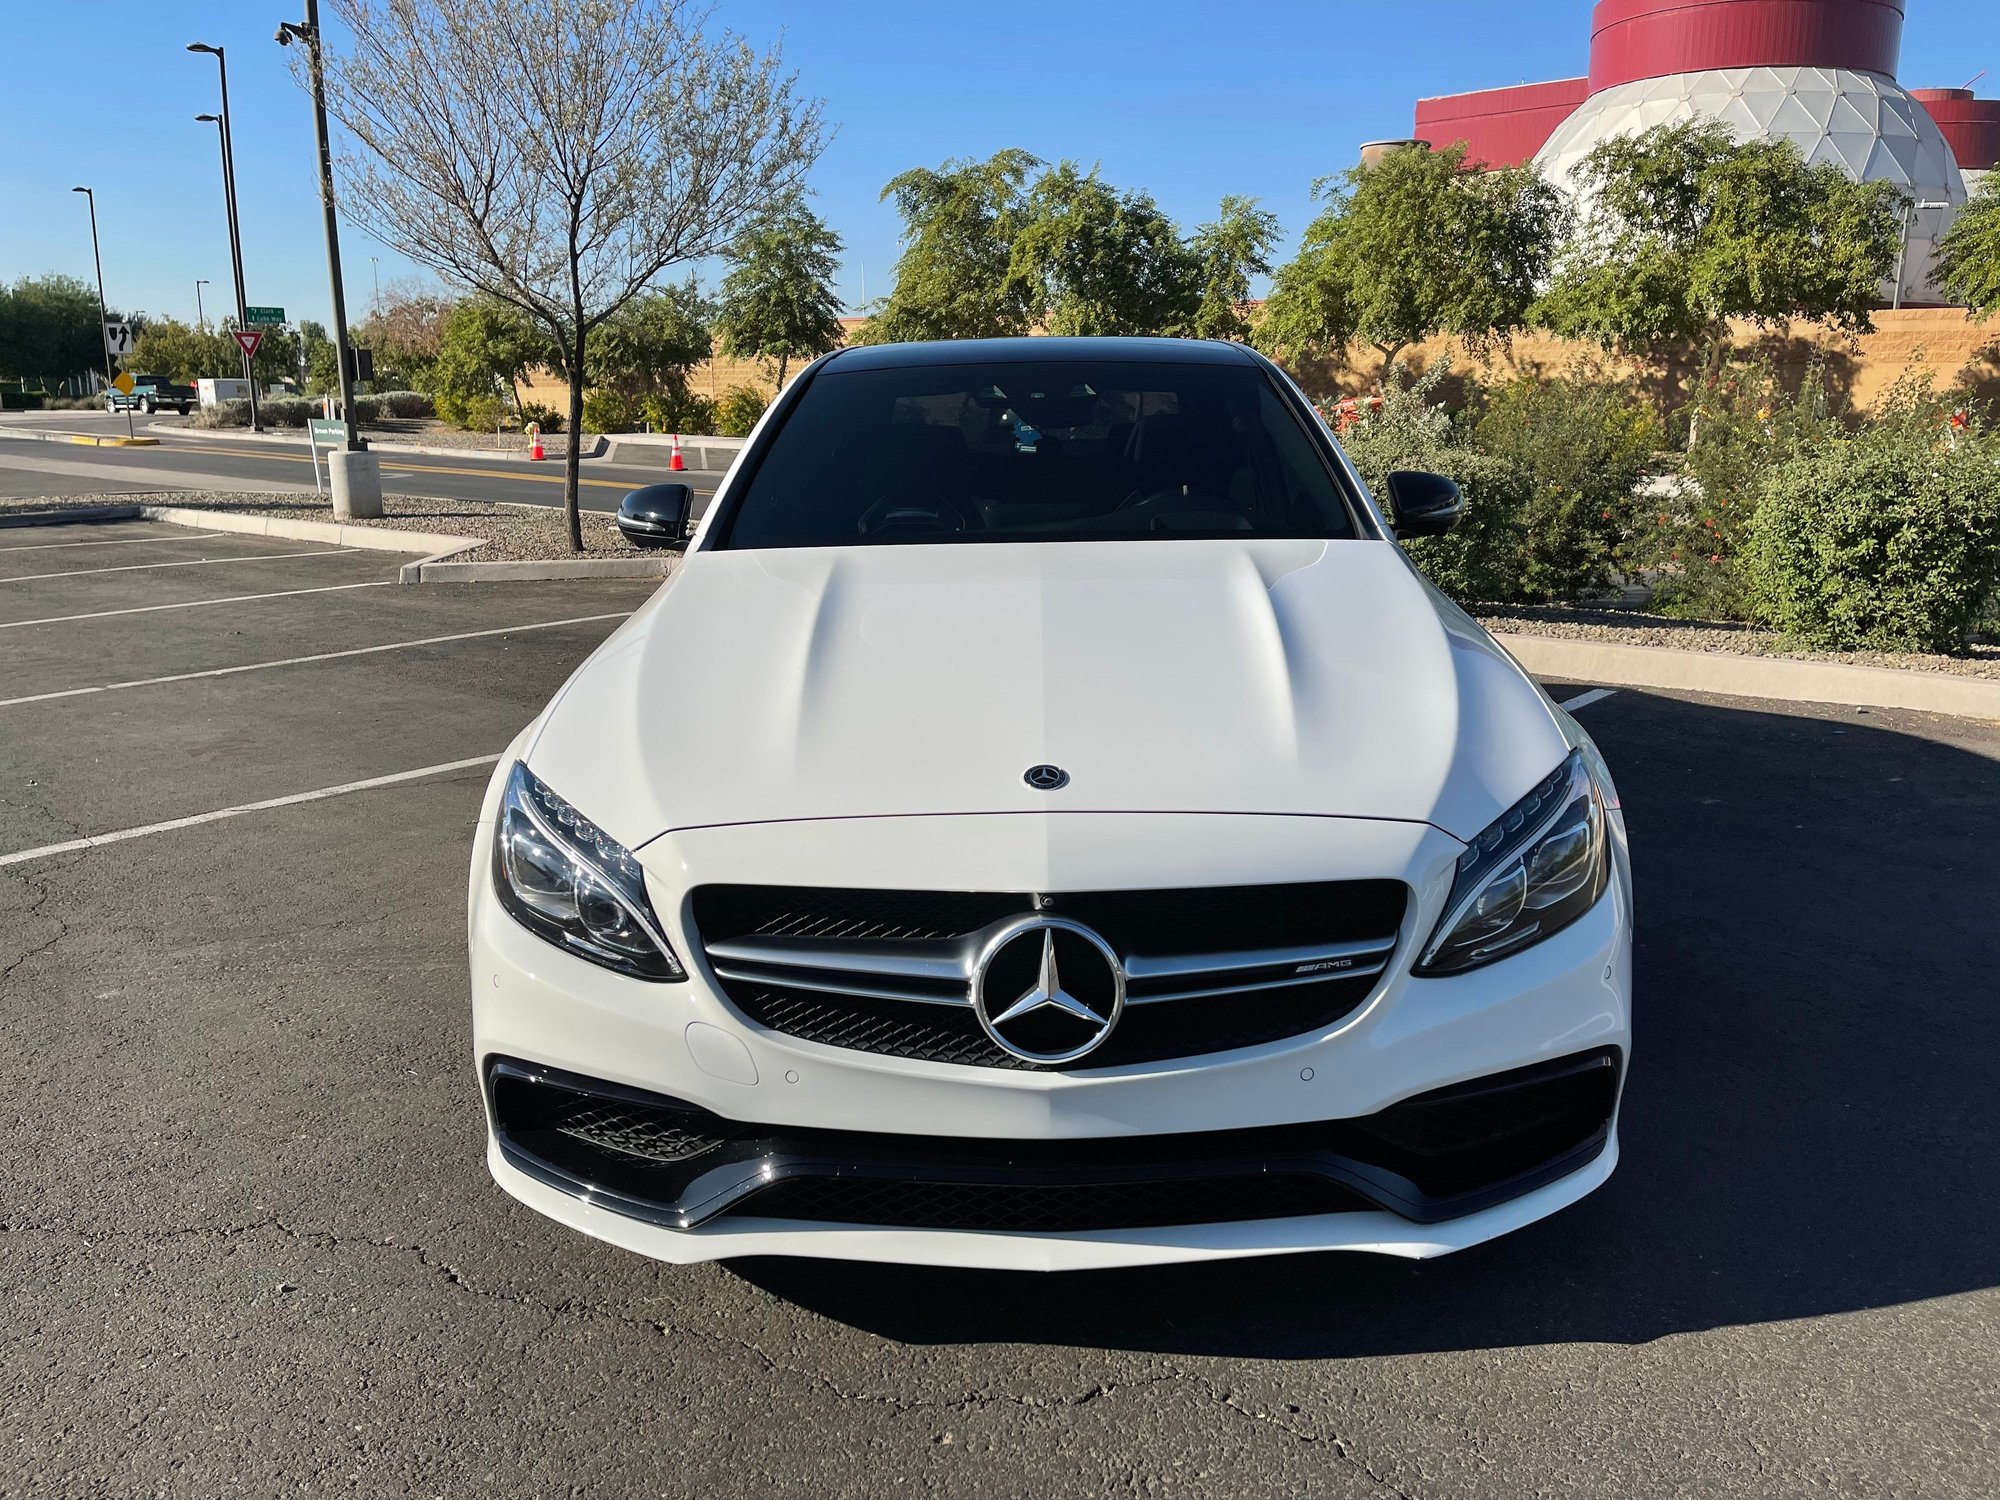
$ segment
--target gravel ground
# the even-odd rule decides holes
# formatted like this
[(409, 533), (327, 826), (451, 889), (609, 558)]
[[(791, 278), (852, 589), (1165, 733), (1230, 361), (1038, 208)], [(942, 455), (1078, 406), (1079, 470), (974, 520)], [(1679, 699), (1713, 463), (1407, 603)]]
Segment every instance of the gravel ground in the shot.
[[(553, 507), (500, 505), (393, 494), (384, 496), (384, 517), (358, 524), (486, 539), (486, 546), (457, 560), (496, 561), (560, 559), (579, 555), (569, 549), (561, 511)], [(246, 492), (167, 491), (155, 492), (38, 497), (0, 501), (0, 513), (113, 504), (158, 504), (302, 520), (333, 521), (331, 502), (313, 497)], [(631, 558), (641, 555), (621, 537), (609, 517), (587, 511), (582, 517), (585, 557)]]
[(1973, 644), (1963, 656), (1884, 652), (1819, 652), (1792, 647), (1774, 632), (1745, 625), (1681, 620), (1628, 609), (1584, 609), (1553, 607), (1486, 607), (1472, 612), (1488, 630), (1710, 652), (1793, 657), (1850, 664), (2000, 679), (2000, 644)]

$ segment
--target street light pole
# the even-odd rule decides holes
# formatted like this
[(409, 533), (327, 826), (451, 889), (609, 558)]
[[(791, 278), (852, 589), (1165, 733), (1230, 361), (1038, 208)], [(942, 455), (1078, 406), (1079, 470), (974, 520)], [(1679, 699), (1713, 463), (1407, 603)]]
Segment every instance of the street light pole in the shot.
[(326, 107), (322, 41), (317, 0), (305, 0), (305, 17), (302, 23), (281, 23), (274, 39), (285, 47), (296, 41), (305, 43), (314, 119), (320, 193), (322, 200), (342, 420), (345, 433), (345, 451), (328, 455), (336, 516), (378, 517), (382, 514), (378, 460), (366, 451), (358, 438), (353, 405), (354, 362), (349, 340)]
[[(109, 342), (105, 335), (105, 329), (108, 319), (105, 300), (97, 224), (95, 215), (94, 194), (92, 188), (79, 186), (72, 191), (86, 195), (89, 209), (100, 311), (100, 341), (104, 350), (107, 397), (112, 388), (113, 374)], [(135, 435), (129, 406), (126, 411), (128, 422), (128, 437)]]
[[(187, 45), (187, 51), (212, 54), (218, 62), (221, 106), (220, 116), (198, 116), (197, 119), (218, 123), (226, 210), (231, 249), (233, 277), (237, 306), (237, 329), (247, 331), (247, 300), (242, 260), (233, 163), (233, 142), (230, 127), (225, 55), (222, 47), (196, 43)], [(256, 381), (250, 355), (246, 351), (243, 355), (244, 373), (249, 390), (251, 431), (261, 431)]]
[(197, 297), (198, 321), (198, 329), (204, 334), (206, 333), (205, 314), (202, 293), (202, 288), (210, 283), (205, 279), (196, 279), (195, 286)]

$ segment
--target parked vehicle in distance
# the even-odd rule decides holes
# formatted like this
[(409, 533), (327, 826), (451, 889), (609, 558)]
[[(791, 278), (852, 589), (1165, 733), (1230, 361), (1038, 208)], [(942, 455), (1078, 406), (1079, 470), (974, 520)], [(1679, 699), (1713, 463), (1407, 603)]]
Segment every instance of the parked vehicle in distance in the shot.
[(133, 375), (133, 390), (128, 395), (113, 387), (106, 390), (107, 408), (113, 412), (134, 410), (149, 414), (164, 408), (172, 408), (185, 417), (198, 397), (195, 386), (175, 383), (166, 377), (153, 375)]
[(767, 1254), (1054, 1270), (1332, 1249), (1430, 1257), (1478, 1243), (1570, 1205), (1609, 1178), (1630, 1036), (1631, 871), (1619, 794), (1589, 735), (1408, 561), (1395, 538), (1448, 530), (1463, 504), (1448, 478), (1390, 475), (1385, 516), (1307, 401), (1276, 367), (1241, 345), (1170, 340), (1045, 338), (849, 348), (815, 361), (768, 411), (664, 586), (599, 648), (500, 758), (478, 822), (470, 871), (469, 968), (490, 1171), (509, 1194), (576, 1229), (672, 1262)]

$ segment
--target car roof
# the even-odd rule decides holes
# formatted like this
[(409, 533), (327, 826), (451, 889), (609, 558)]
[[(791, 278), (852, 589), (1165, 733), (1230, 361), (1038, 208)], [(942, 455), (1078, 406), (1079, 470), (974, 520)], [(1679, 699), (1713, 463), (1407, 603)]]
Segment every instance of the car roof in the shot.
[(822, 369), (827, 374), (880, 369), (996, 363), (1109, 362), (1198, 364), (1217, 365), (1255, 363), (1254, 357), (1240, 345), (1221, 341), (1150, 337), (1024, 337), (933, 341), (849, 347), (836, 353)]

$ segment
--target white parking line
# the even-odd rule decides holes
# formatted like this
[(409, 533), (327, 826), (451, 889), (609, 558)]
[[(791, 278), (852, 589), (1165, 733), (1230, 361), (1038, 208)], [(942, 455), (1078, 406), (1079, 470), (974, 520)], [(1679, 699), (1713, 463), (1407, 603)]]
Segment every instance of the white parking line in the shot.
[(74, 852), (278, 808), (287, 807), (492, 764), (498, 761), (499, 754), (489, 754), (217, 810), (192, 816), (85, 837), (0, 856), (0, 868), (65, 853)]
[(1567, 711), (1573, 711), (1593, 704), (1614, 695), (1617, 689), (1600, 688), (1586, 692), (1561, 702), (1559, 706)]
[(177, 543), (211, 539), (227, 535), (227, 533), (200, 533), (186, 536), (181, 535), (18, 545), (0, 547), (0, 552), (35, 550), (51, 550), (63, 548)]
[(352, 548), (334, 548), (282, 554), (257, 554), (244, 556), (162, 562), (149, 564), (127, 565), (0, 578), (0, 584), (35, 581), (117, 572), (216, 565), (261, 560), (280, 560), (327, 556), (350, 555), (364, 549)]
[(390, 579), (339, 585), (271, 592), (93, 612), (63, 616), (0, 623), (0, 630), (181, 609), (201, 607), (387, 586), (394, 584), (397, 580)]
[(457, 633), (228, 667), (115, 682), (98, 686), (80, 687), (0, 700), (1, 708), (127, 689), (233, 675), (280, 667), (322, 662), (410, 648), (627, 618), (629, 611), (603, 614)]

